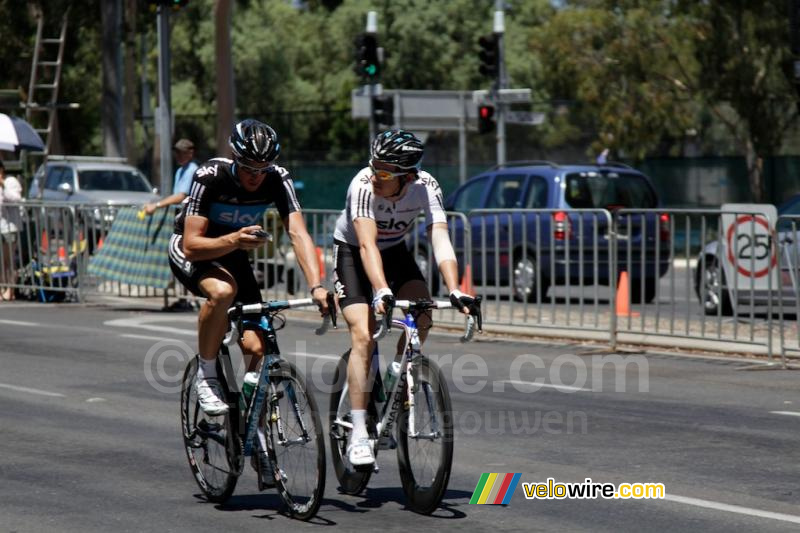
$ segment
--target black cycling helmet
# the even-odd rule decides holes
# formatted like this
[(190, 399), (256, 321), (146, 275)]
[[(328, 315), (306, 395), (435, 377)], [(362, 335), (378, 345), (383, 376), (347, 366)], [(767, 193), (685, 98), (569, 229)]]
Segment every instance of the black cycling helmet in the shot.
[(424, 152), (424, 148), (422, 142), (412, 133), (402, 130), (388, 130), (377, 135), (372, 144), (371, 149), (371, 158), (374, 160), (397, 166), (403, 169), (408, 169), (417, 168)]
[(246, 119), (235, 124), (229, 142), (235, 159), (241, 159), (254, 162), (271, 162), (277, 159), (280, 149), (275, 131), (268, 125), (253, 119)]

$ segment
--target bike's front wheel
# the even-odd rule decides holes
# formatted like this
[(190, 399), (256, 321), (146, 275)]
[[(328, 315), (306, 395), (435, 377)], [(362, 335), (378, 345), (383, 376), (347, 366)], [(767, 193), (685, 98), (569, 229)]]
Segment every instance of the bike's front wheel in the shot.
[(231, 430), (231, 419), (229, 414), (221, 416), (207, 416), (200, 407), (195, 388), (195, 382), (197, 371), (197, 356), (187, 364), (183, 377), (181, 395), (181, 417), (183, 438), (188, 461), (196, 482), (205, 496), (210, 501), (218, 503), (226, 501), (234, 491), (238, 477), (238, 465), (241, 455), (241, 442), (236, 432)]
[(267, 437), (267, 451), (273, 467), (273, 474), (279, 494), (289, 509), (289, 514), (298, 519), (307, 520), (315, 515), (321, 503), (325, 482), (325, 447), (322, 427), (316, 401), (308, 389), (304, 378), (294, 365), (286, 361), (280, 361), (275, 367), (270, 369), (270, 388), (259, 419), (264, 433)]
[[(439, 367), (423, 356), (417, 356), (411, 361), (413, 382), (411, 390), (413, 397), (413, 408), (406, 401), (397, 426), (399, 468), (403, 489), (407, 499), (409, 508), (418, 513), (430, 514), (439, 506), (448, 485), (451, 470), (454, 438), (451, 405), (447, 384)], [(408, 395), (408, 381), (403, 381), (399, 394)]]

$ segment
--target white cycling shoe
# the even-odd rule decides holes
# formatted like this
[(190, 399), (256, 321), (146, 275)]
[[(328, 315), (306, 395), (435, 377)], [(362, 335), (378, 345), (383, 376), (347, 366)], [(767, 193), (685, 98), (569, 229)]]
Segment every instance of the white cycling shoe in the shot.
[(354, 466), (362, 466), (374, 464), (375, 460), (371, 443), (368, 438), (361, 438), (349, 443), (347, 447), (347, 451), (349, 462)]
[(196, 380), (195, 386), (199, 404), (204, 413), (210, 416), (218, 416), (226, 414), (229, 409), (228, 405), (222, 400), (223, 394), (219, 381), (213, 378)]

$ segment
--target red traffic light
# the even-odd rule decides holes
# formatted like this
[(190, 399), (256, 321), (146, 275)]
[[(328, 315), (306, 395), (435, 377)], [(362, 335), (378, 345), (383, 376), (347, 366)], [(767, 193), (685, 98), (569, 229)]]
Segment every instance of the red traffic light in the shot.
[(478, 110), (478, 133), (482, 134), (494, 131), (495, 125), (493, 118), (495, 110), (494, 106), (490, 105), (479, 105)]

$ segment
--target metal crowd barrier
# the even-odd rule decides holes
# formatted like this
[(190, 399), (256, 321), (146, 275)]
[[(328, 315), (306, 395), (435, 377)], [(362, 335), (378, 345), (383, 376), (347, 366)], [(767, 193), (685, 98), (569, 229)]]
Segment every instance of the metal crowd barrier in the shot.
[[(773, 255), (779, 271), (775, 284), (769, 275), (767, 289), (725, 278), (723, 248), (716, 245), (722, 225), (722, 211), (693, 209), (615, 210), (535, 210), (513, 209), (447, 213), (450, 233), (459, 264), (460, 288), (484, 295), (484, 324), (502, 331), (608, 342), (613, 350), (619, 342), (697, 348), (763, 353), (784, 362), (800, 356), (800, 334), (796, 321), (800, 306), (800, 231), (800, 216), (781, 216), (777, 221), (778, 231), (768, 239), (756, 236), (755, 222), (741, 225), (731, 241), (736, 255), (752, 244)], [(179, 284), (165, 291), (96, 279), (88, 275), (88, 261), (108, 235), (118, 206), (78, 206), (69, 204), (27, 202), (3, 205), (3, 209), (19, 209), (19, 231), (1, 247), (0, 287), (13, 289), (21, 296), (47, 301), (82, 300), (99, 295), (172, 298), (187, 297)], [(306, 294), (308, 288), (286, 232), (275, 210), (267, 211), (263, 224), (274, 238), (251, 256), (265, 299), (279, 299)], [(315, 245), (325, 285), (333, 289), (333, 231), (339, 210), (303, 210), (306, 225)], [(407, 242), (435, 296), (446, 295), (422, 220), (408, 233)], [(464, 318), (453, 312), (437, 314), (436, 321), (457, 324)]]

